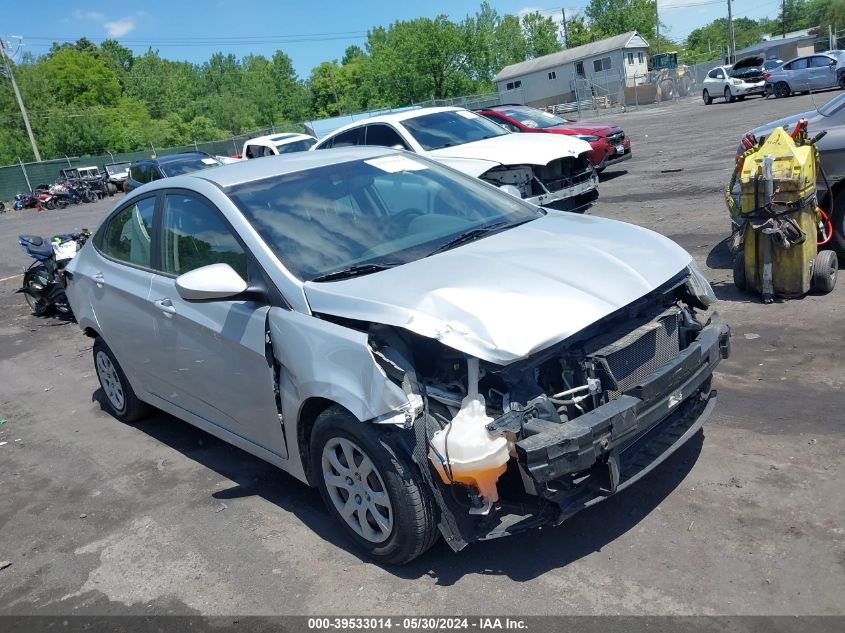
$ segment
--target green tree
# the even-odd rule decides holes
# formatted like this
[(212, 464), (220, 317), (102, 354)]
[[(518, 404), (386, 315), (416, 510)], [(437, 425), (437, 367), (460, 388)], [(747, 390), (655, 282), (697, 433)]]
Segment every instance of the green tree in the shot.
[(636, 30), (648, 41), (653, 40), (656, 33), (656, 19), (655, 0), (590, 0), (585, 10), (585, 14), (589, 21), (590, 30), (595, 34), (596, 40)]
[(560, 50), (561, 46), (558, 40), (558, 25), (550, 18), (535, 11), (522, 16), (522, 24), (526, 45), (526, 53), (529, 58), (540, 57)]
[(45, 81), (48, 92), (55, 96), (58, 101), (66, 105), (78, 107), (85, 107), (97, 105), (112, 105), (119, 99), (121, 90), (115, 71), (93, 52), (86, 50), (82, 52), (72, 47), (66, 47), (39, 61), (41, 78)]
[(497, 26), (495, 32), (496, 59), (498, 63), (499, 70), (505, 66), (527, 60), (528, 46), (519, 18), (512, 15), (505, 15)]
[(586, 44), (594, 40), (595, 36), (589, 26), (585, 21), (584, 16), (579, 16), (568, 18), (567, 25), (567, 39), (566, 44), (567, 48), (572, 48)]

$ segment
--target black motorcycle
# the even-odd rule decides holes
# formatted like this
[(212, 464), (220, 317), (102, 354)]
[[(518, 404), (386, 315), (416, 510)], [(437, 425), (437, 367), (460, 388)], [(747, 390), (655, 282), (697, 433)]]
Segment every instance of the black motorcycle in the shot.
[(72, 312), (65, 293), (66, 283), (64, 271), (66, 266), (91, 235), (87, 228), (76, 233), (56, 235), (50, 241), (36, 235), (18, 235), (19, 243), (25, 253), (36, 260), (24, 273), (22, 287), (15, 292), (22, 293), (36, 316), (45, 315), (52, 307), (61, 314), (68, 315)]

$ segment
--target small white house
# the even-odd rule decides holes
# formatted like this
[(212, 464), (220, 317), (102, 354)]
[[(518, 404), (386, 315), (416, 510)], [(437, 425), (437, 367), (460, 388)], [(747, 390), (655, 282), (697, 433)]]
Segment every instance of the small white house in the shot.
[(571, 101), (577, 98), (584, 98), (584, 94), (595, 96), (606, 96), (612, 101), (620, 100), (624, 87), (639, 84), (647, 73), (647, 62), (648, 43), (636, 30), (619, 35), (507, 66), (494, 77), (498, 91), (506, 101), (542, 106)]

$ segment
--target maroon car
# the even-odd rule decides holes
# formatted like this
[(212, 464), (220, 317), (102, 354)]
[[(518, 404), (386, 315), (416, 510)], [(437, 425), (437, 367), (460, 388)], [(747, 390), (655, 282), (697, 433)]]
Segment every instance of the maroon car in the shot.
[(575, 136), (589, 142), (592, 148), (589, 157), (598, 172), (602, 171), (609, 165), (631, 158), (630, 140), (626, 137), (624, 131), (613, 123), (597, 121), (573, 121), (525, 105), (500, 105), (476, 111), (514, 132), (553, 133)]

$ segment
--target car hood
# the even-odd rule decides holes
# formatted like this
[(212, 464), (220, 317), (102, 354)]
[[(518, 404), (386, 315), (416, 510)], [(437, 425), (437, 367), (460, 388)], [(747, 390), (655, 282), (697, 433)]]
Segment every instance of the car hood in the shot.
[(618, 125), (606, 122), (585, 120), (586, 121), (576, 121), (551, 127), (546, 129), (550, 131), (571, 134), (575, 133), (582, 134), (588, 134), (602, 136), (606, 136), (621, 131)]
[(682, 271), (691, 262), (690, 256), (674, 242), (652, 231), (612, 220), (550, 211), (545, 217), (433, 256), (370, 275), (334, 282), (306, 282), (304, 292), (314, 313), (401, 327), (481, 359), (498, 364), (507, 364), (561, 341), (650, 292)]
[(751, 68), (760, 68), (766, 60), (761, 56), (749, 56), (739, 60), (732, 66), (731, 71), (734, 71)]
[(751, 131), (758, 139), (768, 135), (778, 127), (787, 126), (790, 132), (796, 123), (801, 119), (808, 119), (808, 135), (813, 137), (813, 124), (818, 119), (823, 117), (815, 110), (805, 112), (786, 117), (755, 128)]
[(502, 165), (545, 165), (554, 160), (566, 157), (575, 157), (583, 153), (591, 151), (590, 145), (579, 139), (562, 135), (522, 134), (513, 133), (465, 144), (429, 151), (431, 158), (452, 158), (475, 159), (493, 161)]

